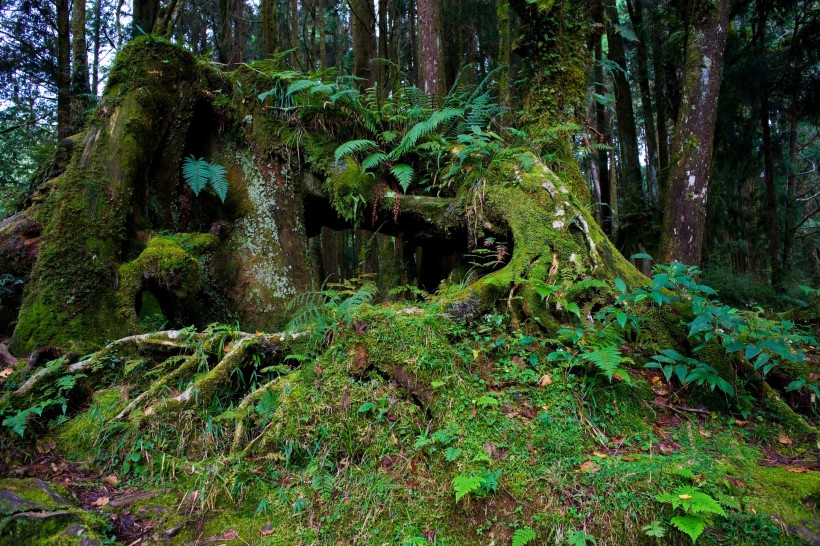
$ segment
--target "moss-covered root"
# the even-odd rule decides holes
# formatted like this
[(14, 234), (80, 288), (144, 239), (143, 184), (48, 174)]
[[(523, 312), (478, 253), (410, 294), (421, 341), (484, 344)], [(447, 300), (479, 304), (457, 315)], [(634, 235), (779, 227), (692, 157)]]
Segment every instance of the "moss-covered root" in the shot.
[(49, 377), (53, 377), (59, 373), (75, 373), (86, 372), (106, 357), (127, 349), (134, 349), (139, 353), (154, 351), (183, 351), (188, 349), (192, 343), (204, 339), (204, 334), (194, 334), (193, 337), (183, 336), (182, 332), (175, 330), (136, 335), (126, 337), (113, 342), (84, 360), (68, 365), (55, 365), (51, 363), (45, 365), (39, 369), (12, 394), (16, 397), (27, 394)]
[[(264, 385), (256, 389), (247, 395), (240, 403), (235, 410), (234, 415), (236, 422), (231, 451), (233, 453), (238, 452), (242, 446), (245, 432), (245, 422), (251, 407), (254, 402), (265, 394), (281, 378), (277, 377)], [(245, 450), (256, 442), (254, 438), (245, 448)]]
[[(241, 367), (244, 362), (250, 357), (254, 348), (263, 343), (268, 344), (274, 344), (276, 340), (284, 342), (286, 336), (282, 335), (268, 337), (264, 337), (243, 333), (233, 338), (230, 349), (224, 356), (217, 365), (191, 384), (182, 392), (176, 396), (164, 400), (147, 408), (144, 413), (146, 417), (153, 414), (160, 415), (165, 415), (169, 412), (175, 412), (191, 404), (207, 406), (218, 393), (220, 387), (228, 384), (232, 373)], [(278, 350), (279, 345), (273, 345), (274, 349)]]
[(129, 414), (137, 408), (148, 404), (159, 395), (167, 387), (174, 384), (176, 381), (194, 371), (201, 358), (201, 354), (193, 354), (188, 356), (172, 371), (151, 384), (147, 389), (138, 396), (132, 400), (118, 413), (114, 419), (118, 421), (125, 419)]

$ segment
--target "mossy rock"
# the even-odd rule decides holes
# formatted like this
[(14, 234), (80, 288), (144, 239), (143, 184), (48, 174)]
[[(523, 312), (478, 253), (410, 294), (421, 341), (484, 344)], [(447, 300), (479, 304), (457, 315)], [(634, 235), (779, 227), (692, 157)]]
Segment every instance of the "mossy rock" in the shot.
[(0, 538), (0, 542), (11, 544), (41, 545), (56, 544), (63, 546), (94, 546), (102, 544), (104, 536), (105, 520), (99, 516), (83, 511), (71, 503), (69, 493), (60, 486), (48, 484), (38, 479), (0, 479)]

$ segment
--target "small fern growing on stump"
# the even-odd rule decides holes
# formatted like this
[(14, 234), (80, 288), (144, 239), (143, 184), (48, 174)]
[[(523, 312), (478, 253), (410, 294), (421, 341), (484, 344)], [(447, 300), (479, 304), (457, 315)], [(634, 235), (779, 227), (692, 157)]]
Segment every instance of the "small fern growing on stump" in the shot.
[(225, 167), (219, 164), (209, 162), (202, 158), (197, 159), (192, 155), (183, 159), (182, 170), (183, 176), (187, 184), (196, 196), (208, 185), (220, 199), (224, 204), (228, 189), (227, 173)]

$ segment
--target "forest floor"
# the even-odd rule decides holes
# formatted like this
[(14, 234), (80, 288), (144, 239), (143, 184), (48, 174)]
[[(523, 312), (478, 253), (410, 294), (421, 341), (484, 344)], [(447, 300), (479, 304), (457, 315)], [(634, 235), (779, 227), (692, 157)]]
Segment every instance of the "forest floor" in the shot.
[[(788, 419), (761, 400), (747, 400), (742, 410), (730, 396), (667, 382), (660, 370), (629, 366), (629, 377), (612, 377), (549, 359), (556, 342), (505, 316), (489, 316), (470, 322), (448, 316), (435, 306), (362, 305), (351, 322), (338, 324), (319, 341), (272, 350), (265, 333), (252, 336), (263, 349), (225, 378), (216, 391), (183, 408), (167, 405), (195, 384), (199, 386), (249, 338), (225, 331), (219, 344), (191, 345), (188, 353), (228, 354), (208, 361), (190, 377), (155, 392), (138, 380), (161, 377), (185, 358), (128, 351), (108, 352), (99, 366), (71, 379), (66, 415), (52, 412), (50, 424), (32, 418), (22, 440), (9, 432), (3, 437), (0, 470), (0, 538), (15, 544), (65, 543), (72, 544), (443, 544), (691, 544), (694, 533), (698, 544), (820, 544), (820, 460), (814, 425)], [(155, 393), (156, 401), (121, 417), (141, 393)]]

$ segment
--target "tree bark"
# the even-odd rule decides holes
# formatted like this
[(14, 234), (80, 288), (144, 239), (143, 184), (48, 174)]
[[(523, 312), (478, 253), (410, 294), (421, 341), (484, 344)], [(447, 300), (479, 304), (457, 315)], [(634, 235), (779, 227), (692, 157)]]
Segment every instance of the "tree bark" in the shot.
[(644, 10), (641, 0), (628, 0), (627, 4), (631, 18), (638, 40), (636, 45), (637, 51), (638, 80), (644, 121), (645, 142), (647, 153), (646, 177), (647, 193), (650, 202), (655, 206), (659, 203), (658, 169), (659, 171), (655, 118), (651, 95), (648, 64), (649, 53), (647, 46), (647, 37), (644, 29), (643, 16)]
[(419, 46), (420, 76), (420, 88), (433, 97), (434, 103), (443, 99), (447, 92), (446, 83), (445, 67), (443, 53), (441, 18), (441, 7), (438, 0), (418, 0)]
[(351, 10), (353, 51), (353, 75), (360, 79), (359, 84), (361, 88), (371, 87), (377, 81), (372, 65), (373, 60), (376, 54), (376, 21), (373, 0), (347, 0)]
[(661, 242), (660, 259), (664, 262), (678, 261), (690, 265), (700, 264), (704, 236), (709, 182), (717, 106), (722, 74), (723, 58), (729, 11), (728, 0), (718, 0), (714, 4), (705, 0), (698, 0), (694, 5), (686, 52), (684, 71), (685, 80), (672, 149), (668, 193), (665, 205)]
[(510, 78), (511, 50), (511, 45), (509, 11), (509, 0), (497, 0), (497, 6), (498, 32), (499, 36), (498, 45), (498, 61), (500, 68), (498, 79), (499, 101), (503, 106), (510, 107), (511, 103), (511, 82)]
[(64, 138), (72, 134), (73, 130), (71, 106), (72, 102), (71, 85), (71, 53), (69, 0), (56, 0), (57, 42), (57, 108), (58, 138)]
[(770, 120), (769, 92), (768, 84), (764, 83), (761, 90), (760, 105), (760, 116), (762, 147), (764, 162), (763, 178), (766, 191), (766, 209), (765, 214), (769, 247), (769, 252), (771, 271), (771, 282), (774, 287), (782, 288), (783, 278), (783, 272), (781, 259), (780, 230), (778, 216), (778, 200), (774, 174), (774, 154), (771, 131)]
[(279, 31), (278, 8), (278, 0), (262, 0), (260, 8), (261, 12), (262, 38), (262, 56), (265, 58), (270, 57), (273, 53), (279, 49)]
[(631, 88), (628, 80), (623, 38), (616, 27), (620, 24), (615, 0), (608, 0), (606, 12), (608, 17), (607, 32), (609, 48), (608, 56), (618, 66), (612, 73), (615, 96), (615, 103), (621, 177), (620, 181), (621, 214), (627, 215), (639, 213), (644, 206), (636, 124), (633, 107)]
[(669, 163), (669, 141), (667, 125), (667, 98), (665, 92), (667, 88), (666, 71), (665, 41), (662, 37), (660, 18), (653, 9), (653, 15), (651, 24), (652, 40), (652, 59), (654, 75), (654, 89), (658, 152), (658, 165), (659, 203), (663, 208), (665, 201)]
[(82, 128), (84, 116), (90, 103), (89, 96), (91, 92), (89, 82), (88, 61), (88, 53), (86, 37), (86, 7), (85, 0), (73, 0), (71, 15), (71, 32), (72, 50), (71, 73), (72, 117), (72, 128), (74, 132)]
[(160, 0), (133, 0), (132, 28), (131, 39), (135, 38), (143, 34), (150, 34), (154, 31), (154, 26), (158, 16), (160, 7)]

